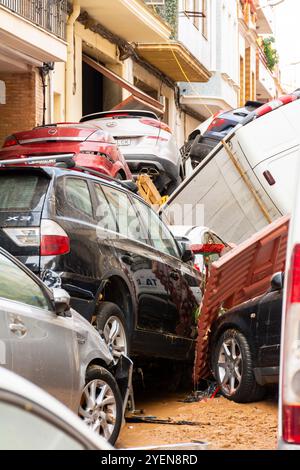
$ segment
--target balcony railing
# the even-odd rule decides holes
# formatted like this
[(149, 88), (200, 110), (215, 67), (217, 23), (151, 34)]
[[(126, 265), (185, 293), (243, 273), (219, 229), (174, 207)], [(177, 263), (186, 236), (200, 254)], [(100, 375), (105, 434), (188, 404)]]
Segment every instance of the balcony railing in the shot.
[(67, 0), (0, 0), (0, 4), (44, 29), (64, 40), (66, 36), (67, 4)]

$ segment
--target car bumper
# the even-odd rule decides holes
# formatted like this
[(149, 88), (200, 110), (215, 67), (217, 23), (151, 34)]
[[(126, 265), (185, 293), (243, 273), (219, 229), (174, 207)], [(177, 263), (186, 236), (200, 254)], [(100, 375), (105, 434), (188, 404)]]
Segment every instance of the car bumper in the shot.
[(166, 159), (159, 157), (155, 155), (135, 154), (128, 154), (124, 155), (128, 165), (130, 169), (133, 174), (138, 174), (144, 169), (153, 168), (157, 170), (161, 174), (165, 173), (171, 180), (175, 180), (179, 177), (180, 171), (180, 163), (178, 160), (178, 164), (174, 164), (174, 163)]
[(279, 382), (279, 366), (274, 366), (276, 367), (270, 367), (254, 368), (254, 373), (256, 381), (259, 385), (265, 385)]
[(286, 442), (281, 438), (278, 440), (278, 444), (277, 446), (278, 450), (300, 450), (300, 445), (292, 444), (290, 444)]

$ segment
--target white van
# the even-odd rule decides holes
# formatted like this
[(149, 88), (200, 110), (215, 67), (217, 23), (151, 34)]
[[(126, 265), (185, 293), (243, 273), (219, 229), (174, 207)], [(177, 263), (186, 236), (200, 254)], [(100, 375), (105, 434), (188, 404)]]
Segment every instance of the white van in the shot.
[[(289, 229), (289, 237), (287, 254), (283, 301), (281, 340), (280, 378), (279, 393), (279, 449), (285, 450), (300, 449), (300, 178), (297, 177), (295, 194), (295, 203), (291, 218)], [(298, 176), (300, 169), (300, 161), (296, 169)], [(297, 157), (300, 159), (300, 152)]]
[[(184, 181), (171, 196), (161, 210), (163, 219), (169, 224), (197, 224), (197, 214), (204, 210), (204, 219), (200, 222), (208, 226), (222, 237), (235, 243), (240, 243), (269, 223), (290, 212), (293, 198), (300, 140), (300, 89), (293, 93), (266, 104), (254, 111), (240, 124), (198, 165), (189, 178)], [(183, 212), (188, 222), (182, 219)]]

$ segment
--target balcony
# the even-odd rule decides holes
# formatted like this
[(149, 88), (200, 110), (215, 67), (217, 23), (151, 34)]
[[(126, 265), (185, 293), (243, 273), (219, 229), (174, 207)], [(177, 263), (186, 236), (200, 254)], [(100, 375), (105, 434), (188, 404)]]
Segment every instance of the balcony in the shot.
[(137, 51), (140, 56), (152, 65), (156, 67), (172, 80), (175, 82), (185, 81), (188, 76), (190, 82), (207, 82), (211, 76), (210, 71), (194, 57), (188, 49), (181, 43), (173, 40), (172, 42), (160, 44), (137, 44)]
[(238, 95), (238, 86), (225, 74), (219, 72), (215, 72), (209, 82), (205, 84), (198, 83), (191, 85), (187, 83), (180, 83), (181, 97), (181, 104), (197, 113), (206, 119), (211, 115), (221, 110), (229, 110), (237, 107)]
[(32, 23), (62, 39), (65, 39), (66, 29), (67, 7), (67, 0), (37, 0), (39, 1), (31, 0), (0, 0), (0, 4), (15, 13), (28, 20)]
[(239, 19), (241, 20), (245, 23), (248, 28), (255, 31), (256, 30), (256, 26), (257, 16), (255, 0), (240, 0), (240, 10)]
[(36, 67), (40, 66), (45, 62), (52, 62), (65, 61), (67, 54), (67, 47), (64, 40), (66, 29), (66, 0), (58, 1), (60, 0), (0, 0), (0, 72), (26, 72), (32, 67)]
[(259, 2), (262, 3), (258, 9), (257, 10), (257, 25), (256, 23), (258, 35), (259, 34), (273, 34), (274, 19), (274, 15), (273, 11), (271, 7), (266, 5), (266, 2)]
[(274, 78), (272, 72), (269, 70), (266, 58), (264, 52), (260, 46), (258, 46), (257, 53), (256, 62), (257, 60), (256, 68), (257, 72), (256, 83), (256, 88), (257, 98), (261, 101), (266, 102), (276, 97), (276, 86)]
[(86, 11), (93, 19), (97, 21), (111, 32), (129, 42), (136, 42), (137, 38), (143, 43), (167, 42), (171, 34), (171, 28), (154, 10), (147, 6), (143, 0), (79, 0), (82, 12)]

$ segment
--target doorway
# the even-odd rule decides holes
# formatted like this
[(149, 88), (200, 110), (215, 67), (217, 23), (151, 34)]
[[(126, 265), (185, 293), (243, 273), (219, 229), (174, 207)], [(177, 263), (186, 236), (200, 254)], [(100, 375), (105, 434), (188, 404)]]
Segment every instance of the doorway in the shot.
[(83, 61), (82, 66), (82, 87), (83, 97), (82, 95), (83, 103), (83, 115), (85, 115), (103, 111), (103, 75), (101, 74), (89, 65)]

